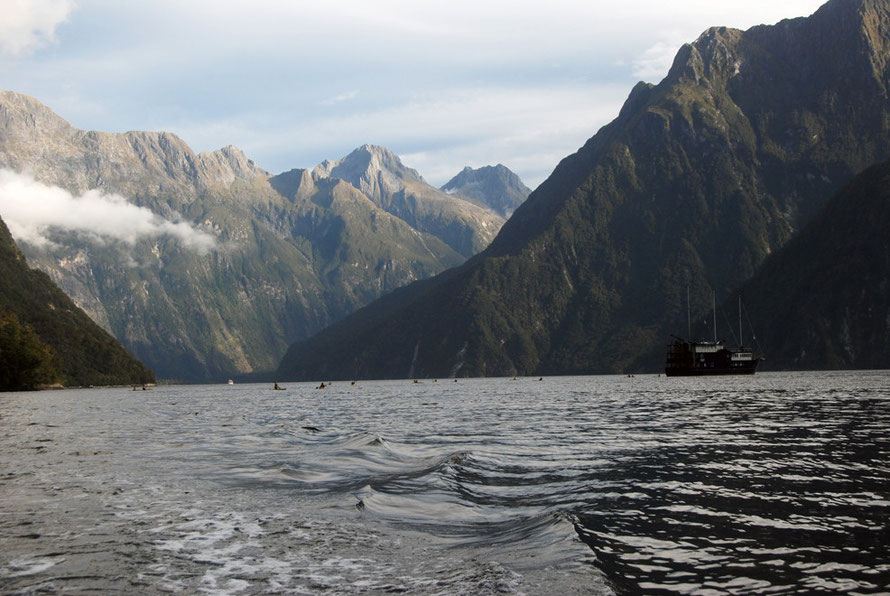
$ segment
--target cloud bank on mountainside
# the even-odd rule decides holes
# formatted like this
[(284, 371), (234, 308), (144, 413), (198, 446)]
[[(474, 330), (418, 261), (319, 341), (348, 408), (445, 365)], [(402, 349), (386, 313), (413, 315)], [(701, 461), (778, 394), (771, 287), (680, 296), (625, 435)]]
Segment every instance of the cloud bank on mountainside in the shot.
[(52, 230), (61, 230), (87, 236), (99, 241), (116, 240), (130, 245), (145, 238), (167, 236), (177, 239), (186, 247), (203, 254), (216, 247), (215, 237), (194, 228), (186, 222), (175, 222), (162, 218), (146, 208), (131, 204), (122, 195), (102, 193), (98, 190), (89, 190), (77, 197), (62, 188), (44, 184), (27, 175), (2, 168), (0, 172), (0, 212), (16, 240), (38, 246), (44, 246), (52, 242), (49, 235)]

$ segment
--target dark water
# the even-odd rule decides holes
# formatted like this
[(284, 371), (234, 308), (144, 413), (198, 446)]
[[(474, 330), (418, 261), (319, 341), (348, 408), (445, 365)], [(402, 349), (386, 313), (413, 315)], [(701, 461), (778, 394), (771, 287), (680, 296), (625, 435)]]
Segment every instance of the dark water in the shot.
[(277, 392), (264, 385), (159, 387), (147, 393), (116, 389), (0, 394), (0, 592), (5, 593), (393, 593), (447, 594), (692, 593), (890, 593), (890, 372), (763, 374), (747, 378), (671, 379), (650, 376), (440, 381), (335, 383), (323, 391), (302, 383)]

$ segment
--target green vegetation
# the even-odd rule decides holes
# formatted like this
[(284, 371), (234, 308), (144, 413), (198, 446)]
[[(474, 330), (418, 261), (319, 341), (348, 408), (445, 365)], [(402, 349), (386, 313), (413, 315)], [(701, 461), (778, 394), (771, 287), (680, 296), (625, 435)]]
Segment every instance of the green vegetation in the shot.
[(133, 357), (112, 337), (98, 326), (81, 310), (42, 272), (30, 269), (14, 242), (4, 222), (0, 220), (0, 320), (2, 324), (2, 351), (4, 387), (10, 389), (33, 388), (39, 385), (57, 382), (67, 386), (142, 384), (154, 382), (154, 374)]
[(0, 310), (0, 391), (18, 391), (35, 389), (42, 385), (49, 385), (58, 381), (61, 377), (58, 367), (56, 355), (51, 348), (42, 342), (29, 326), (22, 326), (15, 315)]

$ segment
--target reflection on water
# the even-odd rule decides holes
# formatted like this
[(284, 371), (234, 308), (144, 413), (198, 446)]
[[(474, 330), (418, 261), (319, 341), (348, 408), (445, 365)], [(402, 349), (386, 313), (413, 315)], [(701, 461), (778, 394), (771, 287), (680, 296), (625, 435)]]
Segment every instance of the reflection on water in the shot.
[(690, 420), (682, 407), (677, 417), (663, 410), (660, 425), (664, 432), (677, 434), (649, 448), (631, 452), (609, 467), (605, 478), (616, 487), (590, 502), (580, 520), (579, 535), (596, 551), (607, 574), (648, 590), (657, 588), (681, 590), (702, 586), (720, 591), (781, 589), (785, 591), (882, 591), (888, 588), (887, 512), (888, 451), (888, 399), (864, 391), (862, 397), (778, 393), (784, 397), (777, 401), (770, 392), (718, 395), (690, 391), (689, 400), (709, 402), (694, 409), (699, 415)]
[(411, 383), (407, 381), (335, 383), (322, 391), (307, 383), (276, 392), (265, 386), (161, 387), (146, 395), (114, 389), (0, 395), (2, 430), (0, 485), (0, 586), (5, 592), (113, 590), (230, 592), (303, 591), (450, 593), (627, 593), (890, 592), (890, 558), (887, 522), (890, 505), (890, 374), (854, 373), (763, 374), (747, 378), (690, 379), (598, 377)]

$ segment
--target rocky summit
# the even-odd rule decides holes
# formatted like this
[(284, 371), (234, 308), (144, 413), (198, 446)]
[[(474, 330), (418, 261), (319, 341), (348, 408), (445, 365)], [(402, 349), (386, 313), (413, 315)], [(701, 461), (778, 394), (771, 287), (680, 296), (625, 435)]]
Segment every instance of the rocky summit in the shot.
[(693, 313), (707, 309), (713, 291), (721, 299), (755, 273), (768, 255), (782, 247), (860, 171), (890, 156), (890, 3), (886, 0), (832, 0), (811, 16), (742, 31), (716, 26), (680, 49), (667, 77), (659, 85), (637, 84), (618, 115), (554, 171), (513, 214), (490, 247), (459, 268), (402, 289), (347, 318), (323, 333), (291, 347), (278, 372), (284, 378), (343, 378), (419, 376), (608, 373), (661, 369), (668, 335), (686, 327), (686, 288), (690, 289)]
[(487, 206), (480, 206), (461, 197), (454, 197), (427, 184), (415, 170), (405, 167), (394, 153), (383, 147), (364, 145), (339, 161), (322, 163), (312, 171), (314, 177), (344, 180), (360, 190), (376, 205), (387, 212), (406, 221), (417, 229), (431, 234), (439, 238), (465, 257), (470, 257), (488, 246), (503, 224), (504, 218)]
[[(223, 380), (237, 374), (274, 369), (288, 345), (313, 333), (393, 289), (453, 267), (487, 245), (504, 222), (496, 213), (431, 187), (385, 148), (363, 147), (341, 161), (272, 176), (234, 147), (197, 154), (176, 134), (151, 132), (105, 133), (77, 129), (36, 99), (4, 90), (0, 95), (0, 188), (9, 201), (0, 210), (32, 264), (46, 272), (85, 311), (163, 379), (194, 381)], [(58, 206), (51, 217), (32, 208), (50, 202)], [(103, 206), (97, 217), (84, 216), (89, 205)], [(34, 193), (29, 205), (22, 205), (22, 189)]]
[(502, 164), (474, 169), (468, 166), (441, 187), (443, 191), (460, 196), (468, 200), (476, 202), (508, 218), (515, 210), (521, 204), (527, 199), (531, 191), (516, 174)]

